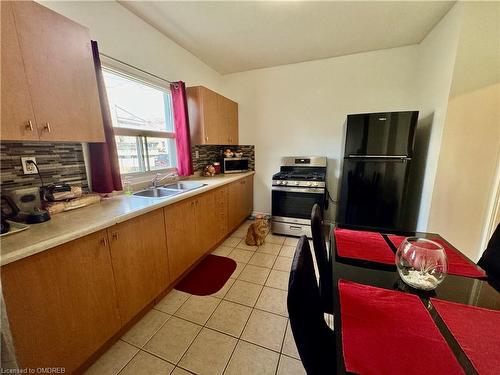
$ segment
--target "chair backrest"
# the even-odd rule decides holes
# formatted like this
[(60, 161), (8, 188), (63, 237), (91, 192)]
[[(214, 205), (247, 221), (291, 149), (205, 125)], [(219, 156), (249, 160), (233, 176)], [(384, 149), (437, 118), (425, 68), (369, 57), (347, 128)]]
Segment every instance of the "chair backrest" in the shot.
[(496, 228), (493, 234), (488, 243), (488, 245), (477, 264), (484, 269), (489, 276), (497, 281), (500, 281), (500, 222)]
[(316, 260), (318, 267), (320, 278), (319, 286), (324, 312), (333, 313), (332, 277), (332, 272), (331, 263), (328, 259), (323, 228), (323, 224), (321, 208), (318, 204), (315, 204), (312, 209), (311, 216), (311, 230), (313, 239), (314, 251)]
[(309, 243), (306, 236), (302, 236), (297, 246), (292, 264), (289, 282), (287, 303), (291, 327), (295, 342), (304, 367), (309, 375), (324, 374), (332, 374), (335, 370), (335, 342), (333, 332), (326, 324), (324, 320), (321, 300), (315, 274)]

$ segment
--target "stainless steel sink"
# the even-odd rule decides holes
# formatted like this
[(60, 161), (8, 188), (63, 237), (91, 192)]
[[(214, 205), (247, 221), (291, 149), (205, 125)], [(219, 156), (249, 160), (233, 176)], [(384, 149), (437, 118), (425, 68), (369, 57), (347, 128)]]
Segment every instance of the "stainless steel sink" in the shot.
[(171, 189), (185, 191), (191, 190), (205, 186), (206, 184), (201, 183), (192, 181), (182, 181), (177, 183), (169, 184), (162, 187), (166, 189)]
[(187, 182), (179, 182), (167, 185), (162, 187), (156, 188), (152, 188), (143, 190), (133, 193), (133, 195), (142, 197), (157, 198), (161, 198), (173, 196), (179, 194), (195, 189), (205, 186), (207, 185), (199, 182), (185, 181)]
[(133, 195), (142, 197), (159, 198), (167, 197), (179, 194), (183, 192), (182, 190), (176, 190), (161, 188), (152, 188), (133, 193)]

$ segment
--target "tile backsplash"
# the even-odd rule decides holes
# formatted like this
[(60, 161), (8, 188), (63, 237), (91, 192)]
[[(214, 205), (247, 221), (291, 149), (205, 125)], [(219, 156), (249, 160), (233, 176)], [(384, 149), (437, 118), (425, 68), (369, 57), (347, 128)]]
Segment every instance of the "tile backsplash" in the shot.
[[(255, 170), (255, 149), (254, 145), (241, 145), (237, 146), (231, 145), (232, 146), (224, 145), (196, 145), (191, 148), (193, 165), (193, 171), (202, 171), (204, 167), (214, 162), (219, 161), (222, 157), (223, 152), (228, 148), (233, 151), (240, 150), (243, 152), (243, 157), (247, 157), (250, 158), (249, 166), (250, 170)], [(198, 158), (195, 156), (198, 151)]]
[(35, 142), (31, 143), (25, 142), (20, 143), (2, 142), (0, 145), (0, 160), (1, 166), (0, 183), (0, 187), (2, 191), (10, 190), (33, 186), (41, 186), (40, 180), (37, 174), (24, 175), (23, 172), (20, 158), (26, 156), (34, 156), (45, 184), (65, 182), (74, 185), (78, 185), (85, 189), (88, 189), (88, 184), (82, 147), (82, 143), (49, 143)]

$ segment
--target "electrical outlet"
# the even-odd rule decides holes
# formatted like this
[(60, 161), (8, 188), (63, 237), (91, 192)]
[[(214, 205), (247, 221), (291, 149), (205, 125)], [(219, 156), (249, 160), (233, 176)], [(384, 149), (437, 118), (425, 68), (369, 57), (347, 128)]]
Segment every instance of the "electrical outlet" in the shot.
[(33, 157), (21, 157), (21, 162), (24, 174), (37, 174), (37, 170), (34, 164), (33, 163), (29, 163), (28, 161), (32, 161), (35, 163), (36, 163), (36, 159), (33, 155)]

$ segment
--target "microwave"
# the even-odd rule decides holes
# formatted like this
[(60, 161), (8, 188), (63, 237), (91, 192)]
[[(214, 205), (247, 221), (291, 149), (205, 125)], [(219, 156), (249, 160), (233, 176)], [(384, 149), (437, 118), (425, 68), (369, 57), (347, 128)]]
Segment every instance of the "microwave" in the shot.
[(223, 174), (224, 173), (232, 173), (247, 172), (249, 169), (249, 163), (250, 159), (245, 157), (233, 157), (231, 158), (223, 158), (221, 164)]

